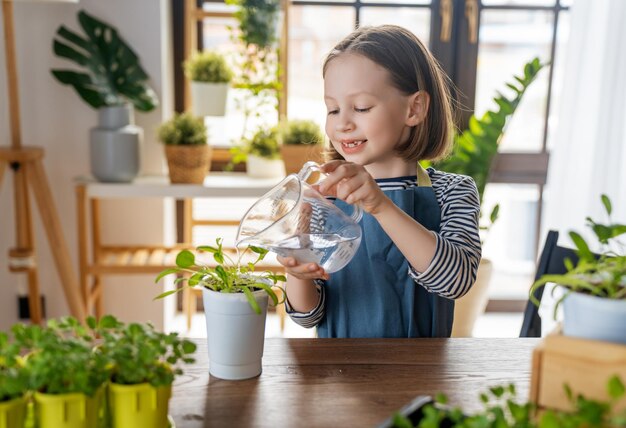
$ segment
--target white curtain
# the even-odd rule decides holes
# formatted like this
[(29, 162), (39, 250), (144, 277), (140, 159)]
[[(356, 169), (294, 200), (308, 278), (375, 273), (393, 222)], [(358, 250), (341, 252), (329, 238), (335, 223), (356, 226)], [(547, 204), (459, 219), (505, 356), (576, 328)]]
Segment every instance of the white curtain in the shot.
[[(607, 194), (611, 198), (613, 207), (612, 221), (626, 223), (626, 24), (626, 0), (575, 0), (571, 9), (571, 25), (565, 63), (566, 70), (562, 89), (561, 108), (558, 114), (558, 124), (552, 149), (545, 198), (543, 229), (544, 240), (548, 230), (560, 231), (559, 245), (574, 248), (566, 232), (575, 230), (583, 234), (593, 248), (597, 249), (593, 235), (585, 225), (585, 219), (588, 215), (597, 221), (606, 222), (606, 217), (600, 199), (601, 194)], [(553, 308), (554, 302), (548, 286), (539, 311), (543, 321), (542, 328), (543, 336), (554, 329)]]
[(626, 222), (626, 24), (626, 0), (575, 0), (571, 9), (571, 28), (566, 55), (561, 109), (558, 113), (558, 123), (549, 166), (544, 215), (544, 230), (552, 229), (560, 231), (560, 245), (573, 246), (566, 234), (570, 230), (584, 232), (584, 236), (591, 237), (585, 226), (585, 217), (590, 216), (595, 220), (606, 220), (600, 198), (601, 193), (608, 194), (613, 203), (613, 221)]

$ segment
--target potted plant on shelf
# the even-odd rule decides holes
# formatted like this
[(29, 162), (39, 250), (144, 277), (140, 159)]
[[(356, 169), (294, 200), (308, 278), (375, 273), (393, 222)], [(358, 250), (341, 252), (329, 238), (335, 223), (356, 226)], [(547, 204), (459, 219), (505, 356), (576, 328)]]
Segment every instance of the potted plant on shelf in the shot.
[[(564, 292), (555, 304), (554, 315), (556, 320), (558, 307), (563, 303), (563, 326), (562, 331), (564, 335), (626, 344), (626, 256), (623, 252), (624, 246), (617, 238), (626, 234), (626, 224), (611, 223), (612, 204), (610, 200), (605, 194), (601, 198), (609, 222), (605, 224), (597, 223), (587, 216), (587, 224), (596, 237), (601, 250), (598, 256), (593, 253), (585, 239), (578, 232), (570, 231), (569, 236), (576, 247), (579, 260), (575, 266), (570, 259), (566, 263), (567, 272), (561, 275), (549, 274), (543, 276), (532, 285), (530, 293), (531, 299), (536, 305), (540, 305), (533, 294), (535, 289), (549, 283), (554, 283), (562, 287)], [(622, 254), (617, 252), (615, 248), (621, 248)]]
[(99, 112), (99, 125), (90, 131), (90, 152), (91, 172), (98, 180), (108, 182), (130, 182), (138, 175), (140, 164), (140, 147), (143, 136), (142, 129), (134, 125), (134, 108), (146, 112), (153, 110), (158, 104), (158, 98), (147, 82), (149, 78), (141, 65), (137, 54), (126, 44), (115, 28), (81, 10), (78, 14), (78, 19), (85, 35), (81, 35), (61, 26), (57, 31), (57, 36), (53, 44), (54, 53), (59, 57), (72, 61), (86, 70), (82, 71), (60, 69), (52, 70), (53, 75), (60, 83), (73, 86), (82, 99)]
[[(158, 275), (155, 282), (167, 275), (173, 274), (182, 275), (175, 282), (186, 282), (185, 287), (202, 287), (203, 298), (207, 329), (210, 374), (218, 378), (231, 380), (246, 379), (258, 376), (262, 370), (265, 323), (269, 296), (275, 305), (281, 303), (272, 288), (280, 281), (286, 281), (285, 276), (267, 272), (255, 273), (255, 265), (263, 259), (268, 251), (262, 248), (250, 246), (240, 251), (236, 261), (223, 249), (222, 240), (218, 238), (215, 246), (201, 246), (196, 249), (200, 253), (211, 253), (215, 263), (211, 265), (199, 262), (191, 251), (183, 250), (177, 255), (175, 268), (165, 270)], [(180, 288), (162, 293), (156, 298), (161, 298), (183, 290)], [(251, 255), (255, 258), (247, 262), (243, 261)]]
[(185, 73), (191, 82), (191, 89), (192, 111), (196, 116), (224, 116), (226, 107), (229, 84), (233, 76), (233, 72), (222, 55), (216, 51), (205, 51), (203, 52), (197, 52), (184, 63)]
[(26, 361), (29, 387), (34, 393), (35, 426), (42, 428), (88, 428), (98, 426), (104, 415), (103, 399), (106, 383), (109, 378), (109, 361), (103, 353), (93, 348), (92, 337), (87, 334), (87, 330), (72, 318), (66, 318), (59, 321), (50, 320), (46, 329), (36, 325), (27, 326), (17, 324), (12, 328), (16, 341), (21, 347), (29, 352)]
[(27, 408), (29, 384), (28, 381), (28, 374), (23, 360), (20, 356), (22, 350), (20, 345), (14, 341), (10, 341), (9, 337), (5, 332), (0, 332), (0, 426), (11, 428), (12, 427), (23, 427)]
[(260, 127), (251, 138), (244, 140), (242, 145), (231, 149), (232, 156), (232, 163), (246, 162), (246, 171), (249, 176), (255, 178), (266, 178), (283, 177), (285, 174), (285, 165), (281, 158), (280, 145), (280, 134), (277, 127), (266, 128)]
[[(433, 164), (434, 167), (443, 171), (472, 177), (477, 185), (480, 203), (482, 207), (484, 191), (489, 178), (492, 164), (508, 122), (515, 112), (529, 86), (533, 83), (541, 69), (545, 66), (537, 57), (525, 64), (522, 76), (514, 76), (515, 81), (506, 84), (513, 92), (513, 97), (507, 97), (499, 93), (494, 99), (499, 109), (493, 111), (489, 110), (481, 118), (471, 115), (468, 128), (461, 133), (454, 135), (454, 148), (450, 156)], [(484, 312), (488, 299), (488, 287), (492, 270), (492, 262), (484, 257), (480, 263), (475, 284), (465, 296), (455, 301), (455, 310), (452, 337), (467, 337), (471, 336), (475, 320)], [(497, 218), (499, 211), (499, 204), (492, 209), (486, 224), (481, 224), (481, 230), (486, 234)]]
[(187, 363), (195, 362), (190, 355), (195, 352), (196, 346), (193, 342), (179, 338), (176, 332), (167, 334), (155, 331), (151, 324), (143, 323), (134, 323), (124, 324), (108, 314), (97, 322), (92, 318), (89, 322), (92, 329), (102, 340), (98, 350), (111, 361), (111, 374), (107, 397), (111, 426), (117, 428), (133, 427), (164, 428), (169, 426), (168, 408), (172, 390), (172, 383), (177, 375), (182, 374), (182, 370), (174, 365), (180, 361)]
[(158, 130), (158, 138), (165, 146), (165, 150), (171, 183), (181, 183), (202, 184), (206, 175), (210, 168), (211, 158), (211, 148), (207, 141), (207, 129), (202, 118), (193, 115), (188, 113), (177, 114), (171, 119), (160, 126)]
[(283, 124), (280, 129), (282, 143), (280, 147), (281, 152), (281, 156), (285, 164), (286, 173), (289, 174), (299, 172), (303, 165), (308, 161), (323, 162), (324, 137), (318, 125), (314, 122), (310, 120), (290, 120)]

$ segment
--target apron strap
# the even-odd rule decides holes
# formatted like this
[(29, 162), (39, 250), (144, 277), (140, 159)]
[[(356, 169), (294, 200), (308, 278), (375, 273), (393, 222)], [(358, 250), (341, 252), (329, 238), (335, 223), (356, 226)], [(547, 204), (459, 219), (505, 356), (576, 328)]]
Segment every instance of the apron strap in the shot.
[(432, 187), (432, 184), (429, 176), (427, 171), (418, 163), (417, 166), (417, 181), (418, 187)]

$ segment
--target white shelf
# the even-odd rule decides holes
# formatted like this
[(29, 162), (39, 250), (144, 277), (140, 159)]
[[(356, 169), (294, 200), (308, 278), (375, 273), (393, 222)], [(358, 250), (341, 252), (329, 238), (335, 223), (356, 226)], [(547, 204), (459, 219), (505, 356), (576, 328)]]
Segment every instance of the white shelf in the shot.
[(144, 176), (136, 178), (132, 183), (103, 183), (89, 177), (76, 177), (75, 184), (86, 184), (87, 197), (104, 199), (109, 198), (173, 197), (178, 199), (189, 198), (214, 197), (260, 197), (277, 184), (282, 178), (261, 179), (248, 177), (245, 173), (224, 173), (218, 172), (207, 175), (203, 185), (187, 184), (170, 184), (168, 176)]

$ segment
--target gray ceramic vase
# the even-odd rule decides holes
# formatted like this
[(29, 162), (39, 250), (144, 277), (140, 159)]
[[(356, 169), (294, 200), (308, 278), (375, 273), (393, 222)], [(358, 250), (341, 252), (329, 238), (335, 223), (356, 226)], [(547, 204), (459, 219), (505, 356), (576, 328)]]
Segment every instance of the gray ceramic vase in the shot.
[(143, 137), (143, 130), (134, 124), (134, 110), (131, 104), (99, 108), (99, 125), (90, 130), (90, 156), (91, 174), (101, 182), (132, 182), (139, 173), (140, 165), (140, 148)]

